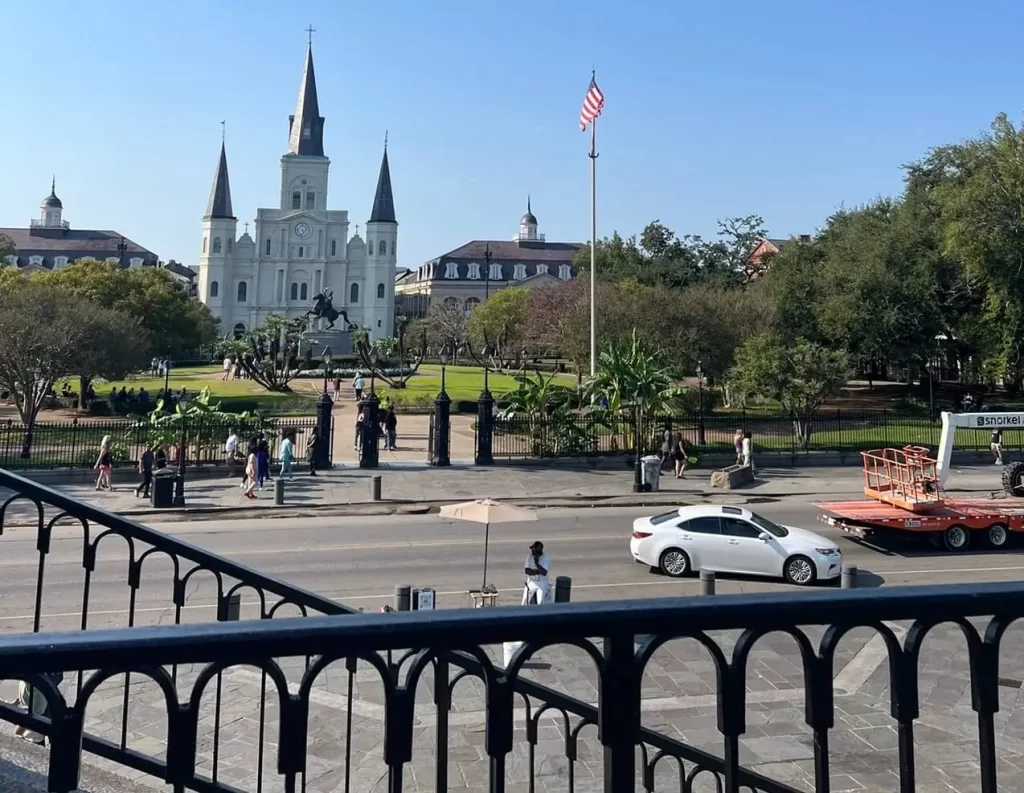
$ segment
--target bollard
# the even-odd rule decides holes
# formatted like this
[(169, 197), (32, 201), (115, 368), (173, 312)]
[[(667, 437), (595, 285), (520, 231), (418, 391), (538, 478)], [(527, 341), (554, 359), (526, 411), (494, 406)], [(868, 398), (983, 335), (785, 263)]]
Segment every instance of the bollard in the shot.
[(411, 607), (411, 593), (412, 587), (409, 585), (396, 585), (394, 592), (394, 610), (399, 612), (410, 611)]
[(841, 589), (849, 589), (856, 588), (857, 584), (856, 581), (858, 573), (858, 568), (854, 565), (843, 564), (841, 571)]
[(239, 621), (240, 617), (241, 597), (239, 593), (235, 593), (228, 597), (223, 621)]
[(714, 595), (716, 586), (715, 581), (715, 573), (710, 570), (705, 570), (701, 569), (699, 575), (701, 591), (701, 595)]
[(371, 501), (381, 501), (381, 475), (373, 475), (370, 480), (371, 490), (371, 496), (370, 494)]
[(274, 505), (284, 505), (285, 483), (283, 479), (279, 477), (274, 482)]
[(571, 587), (572, 581), (570, 577), (566, 576), (557, 576), (555, 580), (554, 599), (554, 603), (566, 602), (570, 602), (571, 596)]

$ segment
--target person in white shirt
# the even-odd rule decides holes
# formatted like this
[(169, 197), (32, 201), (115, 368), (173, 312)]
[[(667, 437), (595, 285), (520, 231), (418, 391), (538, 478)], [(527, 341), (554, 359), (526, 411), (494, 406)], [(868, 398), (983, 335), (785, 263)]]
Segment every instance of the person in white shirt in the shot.
[(549, 578), (550, 563), (544, 551), (543, 542), (537, 541), (530, 546), (530, 552), (525, 562), (524, 569), (527, 578), (523, 596), (523, 605), (528, 605), (535, 597), (537, 605), (551, 602), (551, 590)]
[(231, 377), (232, 371), (232, 361), (230, 357), (225, 357), (223, 361), (223, 375), (222, 380), (227, 380)]
[(225, 459), (229, 476), (233, 477), (235, 474), (235, 468), (237, 460), (237, 451), (239, 440), (237, 434), (233, 428), (229, 434), (224, 446)]
[(750, 431), (745, 431), (742, 440), (742, 462), (743, 466), (751, 468), (753, 471), (754, 465), (752, 455), (752, 435)]

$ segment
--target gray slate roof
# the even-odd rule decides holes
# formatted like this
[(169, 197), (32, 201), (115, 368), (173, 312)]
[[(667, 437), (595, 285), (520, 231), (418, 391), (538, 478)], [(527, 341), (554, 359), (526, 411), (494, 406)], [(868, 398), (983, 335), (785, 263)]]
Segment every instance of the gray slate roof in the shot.
[(210, 194), (205, 218), (213, 218), (234, 219), (231, 196), (225, 145), (223, 141), (214, 182)]
[[(524, 264), (527, 279), (544, 272), (542, 265), (547, 265), (547, 274), (557, 277), (560, 264), (571, 265), (572, 278), (577, 276), (577, 270), (571, 263), (577, 252), (584, 247), (582, 243), (567, 243), (535, 241), (474, 240), (433, 260), (428, 264), (436, 264), (433, 277), (420, 279), (418, 270), (399, 280), (402, 284), (424, 280), (431, 280), (435, 282), (458, 280), (486, 280), (486, 264), (485, 251), (490, 248), (492, 265), (498, 265), (501, 275), (490, 280), (514, 281), (515, 264)], [(446, 278), (448, 262), (455, 262), (459, 279)], [(469, 279), (470, 264), (476, 262), (479, 266), (480, 279)]]
[(380, 222), (397, 223), (394, 204), (389, 166), (387, 150), (385, 146), (373, 205), (369, 222)]
[(154, 265), (158, 262), (158, 255), (113, 230), (0, 228), (0, 234), (9, 238), (14, 245), (18, 266), (27, 266), (31, 256), (42, 256), (44, 267), (52, 267), (57, 256), (67, 257), (69, 262), (82, 258), (104, 259), (119, 256), (118, 246), (123, 239), (126, 249), (122, 259), (123, 266), (129, 266), (131, 258), (143, 258), (145, 266)]
[[(323, 133), (325, 119), (320, 116), (311, 47), (311, 43), (307, 48), (306, 59), (295, 112), (290, 118), (288, 153), (305, 156), (324, 156)], [(309, 129), (309, 136), (304, 136), (303, 131)]]
[(197, 273), (191, 268), (172, 260), (160, 265), (165, 269), (179, 276), (190, 279), (194, 279)]

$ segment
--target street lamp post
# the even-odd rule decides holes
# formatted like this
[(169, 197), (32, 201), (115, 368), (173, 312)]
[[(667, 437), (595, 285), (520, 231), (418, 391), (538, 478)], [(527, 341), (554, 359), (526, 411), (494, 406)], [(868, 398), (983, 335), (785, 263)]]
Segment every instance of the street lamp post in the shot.
[(186, 415), (183, 411), (181, 414), (181, 430), (179, 442), (178, 459), (178, 471), (175, 480), (175, 490), (172, 504), (175, 507), (185, 507), (185, 502), (184, 487), (186, 471), (187, 441)]
[(450, 408), (451, 400), (446, 391), (446, 367), (451, 359), (451, 349), (447, 344), (441, 347), (439, 354), (441, 366), (441, 387), (434, 404), (435, 408), (433, 428), (434, 434), (432, 448), (431, 464), (440, 467), (450, 466)]
[(163, 363), (164, 365), (164, 381), (163, 398), (165, 401), (165, 410), (169, 408), (168, 402), (170, 397), (169, 388), (169, 374), (171, 363), (169, 359), (165, 359)]
[(642, 435), (643, 405), (642, 398), (638, 397), (635, 404), (634, 441), (635, 452), (634, 477), (632, 491), (636, 493), (643, 492), (644, 488), (641, 457), (642, 457)]
[(119, 264), (123, 264), (123, 259), (127, 251), (128, 247), (124, 237), (121, 235), (120, 241), (116, 247), (117, 251), (119, 255), (118, 258)]
[(482, 350), (484, 370), (484, 380), (483, 389), (478, 399), (477, 438), (475, 461), (477, 465), (493, 466), (493, 418), (494, 400), (489, 388), (489, 357), (492, 353), (492, 348), (489, 343), (485, 343)]
[(359, 468), (377, 468), (379, 458), (379, 438), (380, 430), (378, 416), (379, 401), (375, 391), (375, 376), (378, 354), (377, 349), (371, 346), (365, 357), (370, 363), (371, 385), (369, 395), (362, 400), (363, 415), (362, 430), (360, 437), (361, 450), (359, 462)]
[(328, 392), (328, 383), (330, 366), (332, 359), (332, 352), (329, 346), (323, 349), (321, 356), (324, 373), (323, 390), (317, 401), (316, 443), (313, 449), (314, 465), (316, 469), (323, 470), (331, 467), (332, 424), (333, 416), (333, 401)]
[(698, 446), (705, 446), (704, 401), (703, 396), (703, 377), (702, 362), (698, 359), (696, 371), (698, 382), (699, 399), (698, 410)]

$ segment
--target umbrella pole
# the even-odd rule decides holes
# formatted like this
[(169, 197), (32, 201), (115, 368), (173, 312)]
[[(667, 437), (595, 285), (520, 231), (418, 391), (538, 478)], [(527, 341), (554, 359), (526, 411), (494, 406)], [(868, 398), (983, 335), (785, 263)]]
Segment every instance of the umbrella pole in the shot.
[(488, 560), (489, 540), (489, 521), (485, 525), (485, 544), (483, 566), (483, 580), (482, 587), (486, 586)]

